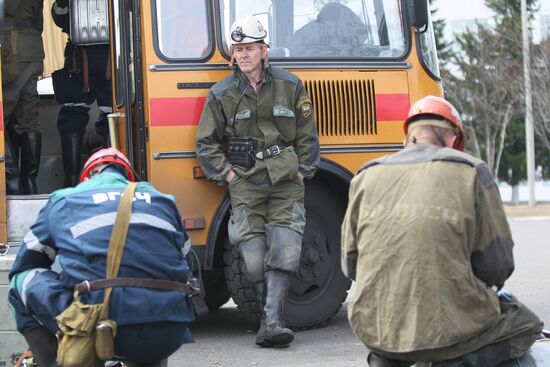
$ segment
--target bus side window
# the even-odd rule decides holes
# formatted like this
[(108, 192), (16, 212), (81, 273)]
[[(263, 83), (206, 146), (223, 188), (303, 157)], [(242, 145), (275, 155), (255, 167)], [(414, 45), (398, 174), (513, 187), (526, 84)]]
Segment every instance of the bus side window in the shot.
[(361, 19), (348, 7), (340, 3), (329, 3), (324, 6), (319, 13), (317, 19), (307, 24), (295, 32), (291, 45), (291, 56), (307, 56), (311, 55), (322, 56), (345, 56), (349, 53), (351, 53), (354, 46), (363, 46), (368, 37), (368, 29)]
[(157, 3), (158, 29), (159, 47), (162, 54), (171, 59), (197, 59), (205, 57), (210, 51), (206, 4), (203, 1), (201, 6), (196, 5), (201, 2), (195, 0), (159, 0)]

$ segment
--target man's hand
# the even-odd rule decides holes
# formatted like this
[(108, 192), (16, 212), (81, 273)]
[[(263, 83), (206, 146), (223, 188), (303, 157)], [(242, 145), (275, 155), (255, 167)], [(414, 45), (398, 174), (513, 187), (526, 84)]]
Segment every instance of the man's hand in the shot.
[(226, 175), (225, 179), (228, 184), (230, 184), (236, 175), (236, 173), (232, 170), (230, 170)]
[(304, 181), (304, 176), (302, 172), (298, 171), (297, 175), (300, 180), (303, 181)]

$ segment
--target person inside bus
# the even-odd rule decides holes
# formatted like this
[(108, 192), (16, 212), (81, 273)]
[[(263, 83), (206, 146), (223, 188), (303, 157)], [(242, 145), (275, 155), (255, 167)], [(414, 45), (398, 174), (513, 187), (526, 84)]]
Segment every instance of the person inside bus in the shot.
[(109, 147), (109, 133), (107, 117), (112, 111), (112, 98), (110, 56), (110, 47), (108, 43), (91, 45), (77, 45), (71, 42), (70, 27), (70, 0), (56, 0), (52, 6), (52, 17), (56, 25), (61, 28), (63, 32), (69, 35), (64, 54), (65, 58), (64, 67), (52, 74), (55, 95), (58, 102), (62, 104), (58, 117), (57, 126), (61, 140), (64, 175), (64, 187), (74, 187), (78, 182), (78, 178), (81, 166), (81, 153), (84, 133), (89, 120), (89, 112), (92, 104), (96, 101), (99, 109), (99, 117), (95, 124), (95, 132), (103, 137), (103, 147)]
[[(304, 179), (312, 179), (320, 160), (320, 147), (310, 99), (300, 79), (292, 73), (271, 66), (268, 62), (268, 47), (264, 40), (268, 33), (259, 20), (251, 15), (237, 20), (232, 25), (230, 42), (236, 64), (234, 73), (213, 86), (208, 95), (201, 117), (196, 138), (197, 157), (207, 178), (221, 185), (228, 185), (231, 199), (232, 213), (228, 226), (229, 238), (232, 245), (237, 246), (243, 259), (261, 311), (261, 321), (255, 344), (263, 347), (287, 347), (294, 338), (293, 332), (284, 326), (283, 309), (286, 302), (290, 278), (299, 268), (303, 232), (305, 226)], [(224, 142), (227, 138), (229, 151), (224, 151)]]
[[(55, 366), (57, 351), (57, 329), (56, 316), (62, 313), (72, 302), (75, 285), (86, 280), (93, 291), (80, 296), (80, 301), (87, 304), (95, 304), (103, 302), (103, 290), (93, 286), (93, 281), (105, 278), (107, 253), (121, 195), (129, 182), (136, 182), (136, 174), (125, 155), (112, 148), (100, 149), (85, 162), (78, 186), (56, 191), (51, 196), (23, 241), (10, 274), (9, 301), (14, 312), (18, 331), (23, 334), (39, 366)], [(193, 307), (186, 293), (179, 288), (155, 289), (155, 284), (144, 287), (120, 284), (112, 288), (109, 312), (109, 318), (117, 322), (118, 328), (114, 342), (115, 353), (120, 359), (143, 364), (156, 363), (168, 357), (184, 343), (194, 341), (186, 325), (195, 319)], [(126, 281), (130, 278), (140, 281), (166, 280), (170, 287), (186, 283), (190, 277), (187, 258), (190, 254), (190, 242), (173, 197), (159, 192), (146, 182), (139, 182), (135, 190), (131, 217), (118, 275), (119, 281)], [(50, 269), (57, 258), (62, 269), (59, 273)]]
[(353, 56), (358, 52), (368, 38), (369, 34), (369, 30), (357, 14), (356, 14), (348, 7), (340, 3), (328, 3), (321, 9), (316, 20), (307, 24), (296, 31), (291, 40), (290, 51), (290, 55), (295, 57), (316, 56), (338, 57)]
[(36, 180), (39, 170), (41, 154), (41, 128), (39, 120), (39, 105), (40, 97), (37, 91), (37, 82), (43, 71), (44, 50), (42, 37), (43, 23), (43, 0), (6, 0), (4, 5), (5, 17), (2, 26), (2, 33), (1, 44), (3, 110), (3, 116), (5, 124), (6, 184), (6, 191), (7, 195), (26, 194), (37, 194), (38, 190)]
[(542, 322), (536, 315), (509, 293), (500, 290), (514, 269), (513, 241), (498, 189), (486, 163), (464, 152), (465, 138), (459, 114), (450, 103), (440, 97), (428, 96), (413, 104), (404, 125), (406, 148), (399, 153), (372, 161), (363, 166), (351, 182), (348, 207), (342, 227), (342, 266), (345, 274), (356, 281), (356, 293), (349, 310), (349, 321), (355, 333), (371, 351), (368, 357), (369, 366), (409, 366), (416, 362), (418, 366), (445, 366), (494, 367), (504, 361), (522, 356), (541, 334)]

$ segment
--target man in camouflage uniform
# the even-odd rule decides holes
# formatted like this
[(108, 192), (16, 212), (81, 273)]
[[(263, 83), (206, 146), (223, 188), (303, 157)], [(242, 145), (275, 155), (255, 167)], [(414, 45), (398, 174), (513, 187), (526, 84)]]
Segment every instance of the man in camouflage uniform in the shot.
[(39, 96), (37, 90), (37, 82), (43, 71), (44, 48), (41, 35), (43, 28), (43, 0), (7, 0), (4, 5), (5, 17), (2, 27), (2, 69), (3, 115), (6, 128), (6, 185), (8, 194), (37, 194), (36, 178), (39, 169), (41, 150), (41, 130), (39, 120)]
[(407, 137), (407, 147), (397, 154), (367, 163), (351, 182), (349, 203), (342, 229), (342, 266), (345, 274), (357, 282), (356, 293), (349, 311), (350, 323), (355, 333), (372, 352), (368, 358), (370, 366), (387, 367), (405, 367), (417, 362), (417, 366), (448, 367), (493, 367), (508, 359), (519, 357), (526, 352), (540, 334), (543, 325), (538, 317), (508, 293), (499, 291), (514, 269), (512, 249), (513, 242), (497, 186), (485, 163), (463, 152), (465, 139), (458, 113), (451, 104), (439, 97), (427, 96), (413, 105), (404, 126)]
[[(198, 159), (207, 177), (221, 185), (228, 185), (231, 198), (232, 214), (229, 223), (229, 238), (231, 243), (238, 246), (262, 312), (260, 329), (256, 338), (256, 344), (263, 347), (286, 347), (294, 338), (292, 331), (284, 327), (282, 315), (289, 284), (289, 277), (298, 270), (300, 259), (302, 236), (305, 225), (304, 186), (303, 179), (312, 179), (320, 158), (318, 136), (312, 113), (312, 104), (300, 80), (293, 74), (270, 66), (267, 62), (268, 46), (263, 42), (268, 33), (255, 17), (245, 17), (232, 24), (231, 43), (237, 65), (235, 73), (213, 86), (208, 96), (200, 122), (196, 138)], [(229, 139), (229, 153), (225, 154), (222, 142), (225, 138)]]

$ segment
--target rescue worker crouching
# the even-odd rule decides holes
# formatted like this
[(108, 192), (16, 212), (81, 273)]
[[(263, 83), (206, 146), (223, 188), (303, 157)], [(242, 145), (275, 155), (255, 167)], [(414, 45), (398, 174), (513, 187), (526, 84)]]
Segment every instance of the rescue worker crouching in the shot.
[(70, 28), (70, 0), (56, 0), (52, 6), (52, 17), (56, 25), (69, 35), (69, 39), (66, 45), (64, 53), (65, 60), (63, 69), (55, 71), (52, 76), (56, 100), (62, 104), (58, 117), (57, 126), (61, 138), (63, 166), (65, 175), (64, 180), (64, 187), (71, 187), (77, 184), (81, 166), (81, 152), (84, 133), (89, 120), (89, 112), (92, 104), (96, 101), (99, 109), (99, 116), (95, 124), (95, 132), (103, 138), (103, 147), (109, 147), (109, 134), (107, 117), (112, 111), (112, 101), (110, 55), (109, 44), (77, 45), (71, 41)]
[(363, 166), (351, 182), (348, 206), (342, 228), (342, 267), (346, 275), (357, 282), (356, 293), (349, 310), (349, 321), (355, 333), (371, 351), (368, 357), (369, 366), (409, 366), (417, 361), (417, 366), (450, 367), (494, 367), (504, 361), (524, 355), (540, 334), (543, 325), (538, 317), (511, 295), (499, 291), (514, 269), (513, 242), (498, 188), (486, 164), (480, 160), (464, 152), (465, 138), (458, 112), (450, 103), (439, 97), (427, 96), (413, 105), (405, 122), (406, 146), (402, 152), (372, 161)]
[[(55, 366), (57, 351), (57, 340), (55, 334), (59, 329), (55, 319), (73, 302), (73, 290), (80, 282), (104, 279), (108, 247), (122, 193), (130, 181), (136, 181), (136, 175), (126, 157), (119, 151), (110, 148), (98, 151), (86, 162), (81, 177), (81, 182), (77, 187), (60, 190), (53, 193), (23, 241), (10, 274), (9, 300), (15, 315), (17, 327), (27, 341), (39, 366)], [(188, 295), (180, 287), (191, 279), (187, 259), (190, 255), (190, 242), (173, 197), (159, 192), (146, 182), (138, 182), (135, 192), (124, 250), (117, 278), (129, 278), (150, 283), (146, 288), (139, 285), (113, 286), (108, 316), (118, 324), (114, 345), (115, 355), (134, 363), (156, 363), (168, 357), (184, 343), (193, 341), (187, 325), (194, 320), (194, 310)], [(79, 296), (84, 304), (97, 304), (103, 302), (103, 290), (91, 288), (91, 292)], [(62, 269), (59, 273), (51, 271), (56, 256)], [(155, 288), (160, 279), (169, 284), (169, 288)], [(179, 288), (171, 288), (176, 283)]]
[[(212, 87), (207, 98), (197, 131), (196, 144), (198, 159), (208, 179), (229, 187), (232, 211), (228, 227), (230, 243), (238, 247), (261, 310), (261, 324), (256, 339), (256, 344), (263, 347), (286, 347), (294, 338), (293, 331), (284, 327), (283, 308), (286, 302), (290, 276), (298, 270), (300, 259), (302, 236), (305, 225), (304, 190), (303, 179), (312, 179), (320, 158), (319, 141), (310, 100), (299, 78), (288, 72), (271, 66), (268, 62), (268, 47), (264, 40), (268, 33), (259, 20), (249, 15), (235, 21), (231, 28), (231, 45), (236, 66), (234, 73)], [(222, 149), (226, 138), (229, 146), (227, 153)]]

